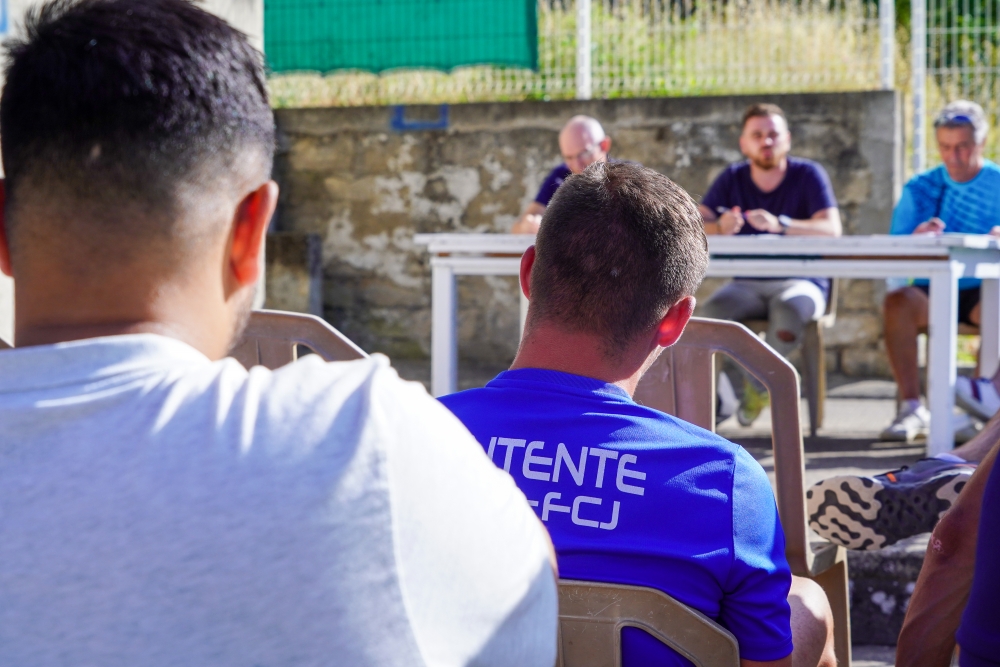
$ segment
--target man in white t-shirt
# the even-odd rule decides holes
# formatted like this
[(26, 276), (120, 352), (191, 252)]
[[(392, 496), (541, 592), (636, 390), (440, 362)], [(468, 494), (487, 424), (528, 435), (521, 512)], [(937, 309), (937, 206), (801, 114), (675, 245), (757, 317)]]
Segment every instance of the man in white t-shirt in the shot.
[(0, 351), (0, 665), (196, 666), (427, 665), (552, 665), (555, 659), (557, 598), (546, 533), (512, 481), (493, 466), (463, 426), (418, 385), (401, 381), (382, 357), (329, 365), (313, 356), (274, 372), (258, 367), (249, 372), (225, 355), (245, 322), (259, 270), (264, 234), (278, 194), (270, 173), (275, 134), (259, 55), (236, 30), (185, 0), (86, 0), (47, 6), (27, 18), (27, 38), (12, 45), (0, 110), (5, 203), (0, 228), (0, 269), (16, 278), (16, 349)]

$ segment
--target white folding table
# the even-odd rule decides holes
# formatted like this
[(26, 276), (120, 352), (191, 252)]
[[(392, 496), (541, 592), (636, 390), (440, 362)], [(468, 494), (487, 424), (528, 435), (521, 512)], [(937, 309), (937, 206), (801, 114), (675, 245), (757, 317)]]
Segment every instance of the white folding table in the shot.
[[(952, 414), (956, 374), (957, 286), (961, 277), (975, 277), (983, 280), (981, 315), (981, 373), (991, 376), (1000, 361), (1000, 239), (978, 235), (947, 234), (938, 236), (847, 236), (838, 238), (764, 235), (745, 237), (709, 236), (710, 262), (707, 275), (718, 277), (757, 277), (928, 278), (930, 283), (928, 378), (928, 404), (932, 415), (949, 415), (947, 419), (932, 419), (928, 447), (929, 454), (943, 453), (953, 448)], [(460, 275), (518, 275), (521, 253), (534, 242), (534, 235), (468, 234), (416, 234), (415, 243), (429, 247), (432, 271), (432, 316), (431, 381), (433, 394), (440, 397), (457, 389), (456, 277)]]

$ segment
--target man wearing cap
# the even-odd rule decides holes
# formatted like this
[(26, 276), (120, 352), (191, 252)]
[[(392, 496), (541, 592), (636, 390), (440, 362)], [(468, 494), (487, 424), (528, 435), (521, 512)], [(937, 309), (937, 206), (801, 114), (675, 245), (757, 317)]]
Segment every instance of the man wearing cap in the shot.
[(588, 166), (594, 163), (607, 161), (612, 139), (606, 135), (600, 123), (594, 118), (583, 115), (577, 115), (570, 119), (559, 134), (559, 145), (564, 162), (552, 169), (542, 184), (534, 200), (527, 207), (510, 231), (515, 234), (533, 234), (537, 232), (543, 214), (556, 191), (568, 176), (581, 173)]
[[(936, 118), (934, 124), (942, 164), (916, 176), (907, 183), (893, 214), (890, 234), (939, 234), (943, 232), (1000, 235), (1000, 167), (983, 156), (987, 125), (983, 109), (973, 101), (959, 100), (946, 105)], [(883, 439), (909, 442), (928, 433), (930, 414), (921, 403), (917, 347), (917, 334), (928, 325), (928, 280), (920, 279), (887, 294), (883, 305), (886, 348), (901, 401), (899, 411), (893, 423), (881, 433)], [(959, 282), (959, 321), (978, 327), (980, 319), (980, 279), (962, 278)], [(976, 389), (991, 389), (991, 381), (977, 383)], [(965, 392), (959, 387), (959, 401)]]

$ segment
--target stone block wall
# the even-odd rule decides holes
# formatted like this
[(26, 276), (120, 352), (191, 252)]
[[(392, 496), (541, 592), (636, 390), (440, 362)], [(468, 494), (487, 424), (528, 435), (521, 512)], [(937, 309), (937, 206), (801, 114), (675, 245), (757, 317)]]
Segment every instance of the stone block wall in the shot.
[[(612, 156), (638, 161), (671, 177), (698, 199), (725, 165), (740, 158), (737, 142), (742, 112), (751, 102), (772, 101), (782, 106), (790, 118), (794, 154), (819, 161), (829, 173), (842, 210), (846, 233), (885, 233), (900, 186), (901, 161), (900, 104), (895, 92), (853, 93), (471, 104), (446, 107), (290, 109), (276, 111), (280, 137), (275, 174), (283, 190), (274, 226), (279, 232), (319, 234), (322, 245), (324, 317), (369, 351), (381, 351), (397, 358), (427, 358), (430, 340), (430, 270), (424, 251), (411, 240), (416, 232), (507, 232), (549, 171), (560, 162), (557, 135), (564, 122), (576, 112), (599, 118), (612, 138)], [(512, 359), (518, 339), (518, 291), (514, 278), (467, 277), (459, 280), (460, 356), (467, 361), (500, 366)], [(880, 350), (879, 285), (867, 280), (842, 282), (838, 324), (828, 335), (831, 370), (867, 375), (886, 371)]]

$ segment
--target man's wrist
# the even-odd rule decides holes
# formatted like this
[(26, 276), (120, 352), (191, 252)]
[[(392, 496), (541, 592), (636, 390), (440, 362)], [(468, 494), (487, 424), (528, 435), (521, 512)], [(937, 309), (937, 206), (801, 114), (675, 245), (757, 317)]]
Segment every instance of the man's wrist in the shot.
[(792, 225), (792, 219), (788, 216), (783, 214), (776, 217), (779, 227), (779, 231), (778, 233), (783, 235), (787, 233), (787, 231)]

